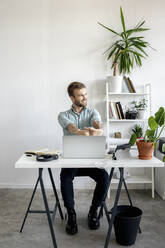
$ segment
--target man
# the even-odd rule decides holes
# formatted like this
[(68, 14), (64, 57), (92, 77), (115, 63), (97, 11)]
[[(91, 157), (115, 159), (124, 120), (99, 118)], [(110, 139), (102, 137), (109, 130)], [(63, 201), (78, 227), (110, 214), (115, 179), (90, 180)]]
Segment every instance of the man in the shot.
[[(61, 176), (60, 174), (61, 184), (61, 189), (62, 195), (64, 202), (64, 206), (66, 207), (68, 215), (68, 219), (66, 227), (66, 232), (71, 235), (76, 234), (78, 230), (76, 218), (76, 213), (74, 207), (74, 200), (73, 183), (74, 177), (81, 176), (88, 176), (92, 178), (96, 182), (96, 186), (94, 192), (92, 202), (88, 215), (88, 227), (92, 230), (98, 229), (100, 225), (99, 220), (97, 214), (97, 209), (105, 199), (109, 184), (109, 178), (108, 174), (104, 169), (92, 168), (67, 168), (61, 170)], [(64, 135), (68, 135), (101, 136), (103, 132), (101, 125), (101, 118), (99, 114), (96, 110), (87, 107), (87, 94), (85, 85), (79, 82), (72, 82), (68, 87), (68, 93), (70, 98), (72, 102), (72, 107), (67, 111), (59, 113), (58, 119), (60, 124), (63, 129)]]

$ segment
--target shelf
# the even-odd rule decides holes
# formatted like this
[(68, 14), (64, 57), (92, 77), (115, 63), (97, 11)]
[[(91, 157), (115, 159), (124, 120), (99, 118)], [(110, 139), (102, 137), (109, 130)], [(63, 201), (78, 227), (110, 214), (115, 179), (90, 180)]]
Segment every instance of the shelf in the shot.
[(112, 95), (113, 97), (113, 95), (120, 96), (145, 96), (146, 94), (146, 96), (150, 94), (146, 93), (114, 93), (108, 92), (108, 95)]
[(109, 122), (144, 122), (147, 120), (145, 119), (109, 119)]
[[(146, 183), (150, 184), (152, 183), (152, 179), (144, 175), (140, 176), (131, 176), (125, 180), (127, 184), (148, 184)], [(112, 182), (112, 183), (116, 184), (120, 181), (118, 179), (114, 179), (113, 177)]]

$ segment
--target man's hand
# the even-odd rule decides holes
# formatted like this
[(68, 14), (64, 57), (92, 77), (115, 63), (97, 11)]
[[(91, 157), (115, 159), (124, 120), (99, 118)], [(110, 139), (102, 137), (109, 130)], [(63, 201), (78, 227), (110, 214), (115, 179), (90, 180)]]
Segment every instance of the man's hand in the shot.
[(89, 133), (89, 130), (85, 129), (86, 130), (81, 130), (79, 129), (76, 133), (78, 135), (87, 136), (91, 135)]
[(103, 130), (101, 129), (96, 129), (92, 127), (88, 127), (90, 128), (86, 128), (84, 129), (89, 131), (89, 135), (92, 136), (101, 136), (103, 134)]
[(74, 124), (69, 124), (67, 128), (69, 132), (77, 135), (89, 136), (89, 130), (81, 130), (77, 128)]

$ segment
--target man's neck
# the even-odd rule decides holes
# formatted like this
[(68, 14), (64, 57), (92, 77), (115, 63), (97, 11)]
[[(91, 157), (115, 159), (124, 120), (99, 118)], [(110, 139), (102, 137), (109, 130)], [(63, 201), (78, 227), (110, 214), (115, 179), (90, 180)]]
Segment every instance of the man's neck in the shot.
[(74, 110), (76, 112), (80, 114), (84, 107), (80, 107), (74, 104), (73, 103), (72, 107)]

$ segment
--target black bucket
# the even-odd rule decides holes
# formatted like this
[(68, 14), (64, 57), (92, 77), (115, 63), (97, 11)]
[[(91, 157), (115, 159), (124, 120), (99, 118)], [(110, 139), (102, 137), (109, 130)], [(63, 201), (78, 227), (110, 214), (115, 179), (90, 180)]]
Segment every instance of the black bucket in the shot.
[(116, 241), (121, 245), (127, 246), (132, 245), (135, 243), (137, 234), (140, 224), (140, 222), (142, 214), (142, 210), (136, 207), (125, 205), (121, 205), (117, 207), (117, 212), (115, 218), (114, 225), (115, 231)]

